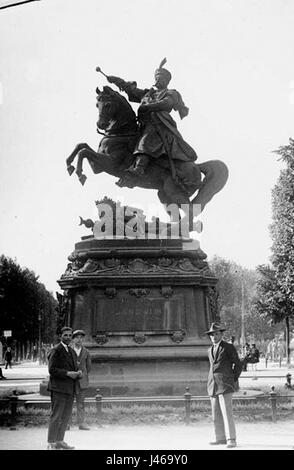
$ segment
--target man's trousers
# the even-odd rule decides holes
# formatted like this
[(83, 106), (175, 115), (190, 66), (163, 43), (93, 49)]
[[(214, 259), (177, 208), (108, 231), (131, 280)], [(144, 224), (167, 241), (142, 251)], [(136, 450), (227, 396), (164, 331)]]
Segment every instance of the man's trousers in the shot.
[(84, 424), (85, 410), (85, 400), (86, 392), (84, 389), (80, 389), (78, 393), (76, 393), (76, 397), (77, 415), (77, 422), (79, 426)]
[(74, 399), (74, 395), (67, 394), (56, 392), (51, 392), (51, 412), (48, 433), (48, 442), (53, 442), (51, 443), (62, 441), (64, 440), (64, 435), (71, 417)]
[(212, 411), (212, 417), (214, 425), (215, 435), (217, 441), (226, 439), (235, 440), (236, 438), (236, 432), (233, 415), (232, 400), (233, 393), (226, 393), (211, 397), (210, 396), (211, 401)]

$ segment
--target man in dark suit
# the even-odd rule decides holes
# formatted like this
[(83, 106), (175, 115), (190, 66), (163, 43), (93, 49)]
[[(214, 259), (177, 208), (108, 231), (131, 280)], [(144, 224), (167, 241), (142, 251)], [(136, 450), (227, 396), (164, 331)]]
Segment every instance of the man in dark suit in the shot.
[(215, 440), (209, 444), (214, 445), (227, 444), (227, 448), (231, 448), (236, 447), (236, 432), (233, 415), (232, 404), (232, 400), (233, 392), (238, 390), (238, 379), (242, 370), (242, 365), (235, 348), (233, 344), (226, 342), (222, 339), (225, 329), (217, 322), (211, 324), (210, 330), (206, 332), (210, 337), (212, 345), (208, 352), (210, 364), (210, 369), (208, 377), (207, 390), (211, 400), (212, 412), (215, 434)]
[(83, 341), (86, 334), (85, 334), (84, 330), (75, 330), (72, 335), (72, 346), (77, 356), (77, 363), (78, 367), (82, 372), (82, 377), (77, 380), (76, 394), (77, 416), (78, 425), (80, 430), (89, 430), (90, 428), (86, 425), (84, 421), (85, 415), (85, 404), (86, 390), (89, 385), (89, 375), (91, 368), (91, 360), (90, 353), (83, 344)]
[(51, 393), (51, 412), (48, 433), (48, 450), (63, 449), (68, 450), (75, 448), (67, 444), (64, 440), (64, 435), (69, 421), (71, 417), (76, 384), (76, 380), (82, 376), (82, 372), (77, 368), (77, 358), (75, 353), (69, 345), (72, 337), (72, 329), (69, 327), (63, 327), (61, 330), (61, 342), (51, 350), (49, 354), (49, 362), (48, 367), (50, 376), (48, 385), (48, 389)]

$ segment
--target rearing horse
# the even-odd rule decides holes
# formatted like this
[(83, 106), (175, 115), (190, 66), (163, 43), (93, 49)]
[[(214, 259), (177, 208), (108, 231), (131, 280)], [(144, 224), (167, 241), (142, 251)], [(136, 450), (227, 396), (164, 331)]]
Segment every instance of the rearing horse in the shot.
[[(79, 143), (71, 154), (66, 160), (67, 168), (70, 175), (74, 172), (75, 168), (72, 164), (77, 156), (77, 163), (76, 172), (81, 183), (85, 183), (86, 177), (83, 173), (83, 160), (87, 159), (92, 169), (95, 174), (104, 172), (120, 178), (117, 185), (131, 187), (139, 187), (158, 190), (159, 201), (165, 205), (174, 204), (178, 206), (189, 208), (185, 215), (189, 217), (190, 225), (190, 230), (193, 230), (193, 212), (192, 208), (194, 204), (200, 205), (198, 212), (202, 212), (205, 206), (212, 198), (218, 192), (224, 187), (228, 177), (228, 168), (221, 160), (212, 160), (199, 164), (174, 160), (177, 178), (173, 178), (166, 158), (151, 160), (143, 176), (137, 176), (131, 175), (126, 171), (134, 161), (133, 151), (139, 136), (136, 115), (128, 101), (119, 93), (108, 86), (104, 86), (103, 91), (96, 89), (99, 114), (97, 125), (97, 132), (100, 133), (99, 128), (105, 131), (96, 153), (87, 143)], [(191, 200), (190, 199), (197, 190), (196, 196)]]

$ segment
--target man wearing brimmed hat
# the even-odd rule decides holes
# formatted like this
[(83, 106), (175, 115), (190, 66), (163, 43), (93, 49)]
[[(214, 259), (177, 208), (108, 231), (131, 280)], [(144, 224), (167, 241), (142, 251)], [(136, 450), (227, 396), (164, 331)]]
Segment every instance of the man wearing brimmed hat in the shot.
[(210, 367), (207, 386), (208, 394), (211, 400), (212, 412), (215, 434), (215, 440), (209, 444), (216, 445), (227, 444), (228, 448), (236, 447), (236, 432), (233, 415), (232, 402), (232, 397), (233, 393), (238, 387), (237, 382), (242, 370), (242, 365), (234, 345), (223, 340), (223, 333), (225, 329), (220, 323), (214, 322), (206, 333), (211, 339), (212, 345), (208, 352)]
[(76, 398), (77, 412), (77, 419), (78, 425), (80, 430), (89, 430), (90, 428), (84, 423), (85, 413), (85, 404), (86, 390), (89, 385), (89, 375), (91, 368), (91, 359), (89, 351), (83, 346), (83, 342), (86, 335), (85, 330), (75, 330), (72, 335), (72, 346), (77, 356), (77, 363), (78, 367), (82, 372), (82, 377), (77, 381), (76, 386), (75, 394)]
[(141, 103), (138, 109), (138, 119), (140, 127), (140, 135), (134, 151), (134, 154), (136, 158), (134, 163), (127, 171), (134, 175), (141, 176), (143, 175), (150, 159), (161, 159), (160, 164), (164, 167), (171, 170), (171, 160), (177, 161), (188, 162), (195, 161), (197, 156), (194, 150), (183, 139), (177, 128), (176, 122), (173, 119), (170, 114), (172, 110), (178, 111), (181, 119), (188, 115), (189, 110), (185, 105), (179, 92), (173, 89), (168, 89), (167, 87), (172, 77), (170, 72), (162, 66), (167, 62), (164, 58), (155, 72), (155, 85), (150, 89), (139, 89), (136, 82), (127, 82), (118, 77), (110, 76), (107, 77), (108, 81), (117, 85), (121, 90), (126, 92), (130, 101)]

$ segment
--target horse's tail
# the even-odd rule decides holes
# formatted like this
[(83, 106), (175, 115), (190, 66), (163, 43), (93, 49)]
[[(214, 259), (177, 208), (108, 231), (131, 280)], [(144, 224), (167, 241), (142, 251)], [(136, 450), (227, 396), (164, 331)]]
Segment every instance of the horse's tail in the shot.
[(214, 195), (220, 191), (223, 188), (227, 181), (229, 172), (226, 164), (219, 160), (211, 160), (197, 165), (201, 172), (205, 175), (197, 194), (190, 204), (197, 204), (201, 205), (201, 212), (202, 212), (207, 203), (212, 199)]

